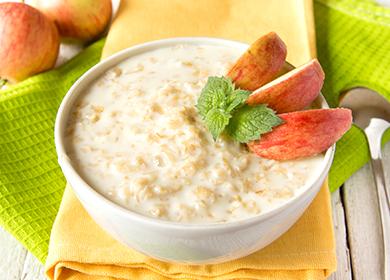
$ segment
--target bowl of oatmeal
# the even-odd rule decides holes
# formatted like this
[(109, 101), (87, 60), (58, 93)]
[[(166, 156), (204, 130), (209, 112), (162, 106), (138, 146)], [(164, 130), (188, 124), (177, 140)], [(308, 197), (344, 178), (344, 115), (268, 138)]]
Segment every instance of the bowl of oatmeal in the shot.
[[(104, 60), (84, 74), (73, 86), (65, 97), (58, 112), (55, 127), (55, 140), (59, 163), (65, 176), (81, 203), (95, 221), (108, 233), (123, 244), (157, 259), (174, 262), (198, 264), (223, 262), (247, 255), (267, 245), (286, 231), (301, 215), (316, 195), (326, 177), (333, 158), (334, 145), (322, 154), (298, 160), (276, 161), (259, 157), (252, 153), (243, 145), (223, 136), (215, 141), (205, 127), (196, 110), (195, 104), (208, 77), (224, 75), (229, 68), (247, 48), (246, 44), (227, 40), (207, 38), (173, 38), (139, 45), (120, 52)], [(320, 95), (315, 102), (320, 108), (328, 108), (325, 100)]]

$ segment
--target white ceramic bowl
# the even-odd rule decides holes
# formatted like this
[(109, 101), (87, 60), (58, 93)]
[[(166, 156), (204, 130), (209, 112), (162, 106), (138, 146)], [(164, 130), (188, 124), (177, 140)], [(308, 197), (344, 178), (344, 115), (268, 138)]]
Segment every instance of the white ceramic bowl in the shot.
[[(94, 220), (106, 231), (120, 242), (138, 251), (157, 259), (174, 262), (198, 264), (206, 264), (222, 262), (243, 257), (264, 247), (276, 239), (290, 228), (302, 214), (316, 195), (326, 177), (332, 161), (335, 147), (331, 147), (326, 153), (320, 171), (312, 182), (308, 182), (308, 186), (303, 186), (306, 190), (281, 206), (269, 212), (245, 220), (216, 224), (183, 224), (146, 217), (126, 209), (109, 200), (97, 192), (82, 179), (66, 154), (64, 146), (64, 132), (69, 114), (76, 99), (88, 85), (106, 71), (120, 62), (132, 56), (158, 48), (180, 44), (204, 44), (219, 45), (237, 48), (243, 52), (247, 49), (248, 45), (242, 43), (220, 39), (206, 38), (172, 38), (138, 45), (122, 51), (104, 60), (85, 73), (72, 87), (63, 100), (57, 115), (55, 127), (55, 142), (59, 163), (66, 178), (72, 187), (79, 200)], [(327, 108), (325, 99), (321, 96), (316, 100), (320, 107)]]

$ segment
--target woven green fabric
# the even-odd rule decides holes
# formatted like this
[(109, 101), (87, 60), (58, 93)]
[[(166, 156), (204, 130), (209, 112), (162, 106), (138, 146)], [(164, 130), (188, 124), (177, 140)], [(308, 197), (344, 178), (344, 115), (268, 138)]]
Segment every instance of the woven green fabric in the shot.
[[(318, 57), (324, 69), (326, 77), (324, 86), (322, 90), (329, 104), (334, 107), (338, 105), (340, 94), (355, 87), (364, 87), (372, 89), (380, 93), (390, 101), (390, 9), (379, 6), (374, 1), (366, 0), (315, 0), (314, 4)], [(354, 127), (338, 142), (334, 161), (329, 176), (329, 182), (331, 190), (336, 189), (357, 170), (363, 166), (369, 159), (368, 144), (362, 131), (358, 127)], [(390, 141), (390, 129), (384, 134), (383, 142)]]
[(30, 251), (43, 263), (46, 257), (51, 228), (61, 200), (65, 182), (58, 164), (55, 150), (53, 129), (56, 112), (63, 97), (72, 84), (87, 70), (99, 61), (104, 40), (102, 40), (89, 47), (76, 57), (61, 67), (57, 69), (35, 76), (5, 90), (0, 90), (0, 225), (11, 233)]

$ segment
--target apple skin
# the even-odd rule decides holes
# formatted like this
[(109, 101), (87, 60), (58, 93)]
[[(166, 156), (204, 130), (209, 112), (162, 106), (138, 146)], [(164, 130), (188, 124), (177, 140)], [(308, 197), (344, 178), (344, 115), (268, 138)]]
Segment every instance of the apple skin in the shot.
[(256, 40), (243, 55), (242, 55), (228, 72), (227, 76), (232, 79), (236, 86), (240, 88), (252, 91), (273, 80), (284, 67), (287, 53), (286, 46), (279, 36), (274, 32), (270, 32)]
[(60, 41), (57, 29), (53, 22), (42, 13), (36, 9), (26, 4), (8, 2), (10, 3), (0, 3), (0, 78), (7, 80), (13, 84), (35, 74), (52, 68), (55, 64), (58, 54)]
[(310, 157), (325, 151), (335, 143), (350, 127), (352, 123), (352, 114), (351, 110), (343, 108), (338, 108), (334, 109), (319, 109), (293, 112), (277, 115), (285, 122), (276, 127), (270, 132), (265, 134), (258, 140), (248, 143), (249, 149), (260, 157), (276, 160), (291, 160), (301, 158)]
[(248, 105), (265, 104), (279, 113), (291, 112), (301, 110), (310, 105), (316, 98), (319, 94), (322, 87), (325, 75), (317, 59), (314, 59), (309, 62), (283, 75), (254, 91), (249, 97), (247, 101)]
[(110, 21), (112, 10), (111, 0), (31, 0), (27, 2), (41, 11), (54, 21), (58, 28), (59, 32), (62, 37), (84, 41), (90, 41), (94, 39), (104, 31)]

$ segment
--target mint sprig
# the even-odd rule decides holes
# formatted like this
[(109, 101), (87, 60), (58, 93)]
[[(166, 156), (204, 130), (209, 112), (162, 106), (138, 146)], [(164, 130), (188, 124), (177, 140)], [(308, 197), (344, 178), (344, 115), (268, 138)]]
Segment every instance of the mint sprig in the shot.
[(234, 85), (230, 79), (225, 77), (209, 77), (207, 82), (202, 91), (196, 106), (200, 115), (204, 121), (206, 126), (213, 136), (215, 141), (229, 123), (229, 121), (232, 116), (233, 111), (243, 105), (251, 92), (239, 89), (235, 89)]
[(259, 139), (261, 134), (271, 131), (273, 127), (282, 123), (281, 119), (276, 115), (274, 111), (265, 105), (251, 106), (245, 105), (246, 100), (251, 93), (251, 91), (236, 89), (233, 83), (229, 78), (223, 77), (209, 77), (205, 86), (202, 90), (196, 106), (200, 115), (215, 141), (224, 130), (235, 140), (241, 143), (245, 143), (255, 139)]
[(277, 116), (273, 110), (267, 107), (263, 104), (252, 107), (247, 105), (236, 111), (233, 115), (230, 122), (226, 128), (227, 133), (235, 140), (241, 143), (246, 143), (250, 141), (257, 140), (260, 138), (261, 134), (263, 134), (271, 131), (273, 127), (281, 124), (282, 120)]

